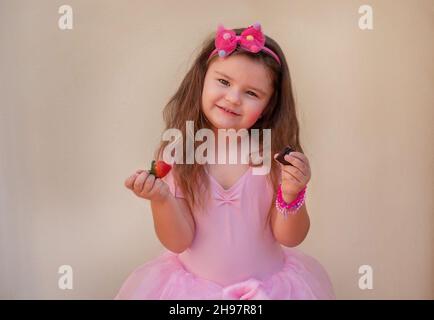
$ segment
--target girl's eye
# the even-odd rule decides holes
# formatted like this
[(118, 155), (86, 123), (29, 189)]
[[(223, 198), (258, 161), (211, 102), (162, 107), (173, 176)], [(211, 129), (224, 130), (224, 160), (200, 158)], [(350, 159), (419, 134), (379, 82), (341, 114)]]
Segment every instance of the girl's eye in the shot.
[(229, 85), (229, 82), (223, 79), (218, 79), (218, 81), (224, 85)]
[[(217, 79), (220, 83), (226, 86), (229, 86), (230, 84), (227, 80), (223, 79)], [(247, 91), (247, 95), (248, 93), (249, 95), (254, 97), (258, 97), (256, 93), (252, 91)]]

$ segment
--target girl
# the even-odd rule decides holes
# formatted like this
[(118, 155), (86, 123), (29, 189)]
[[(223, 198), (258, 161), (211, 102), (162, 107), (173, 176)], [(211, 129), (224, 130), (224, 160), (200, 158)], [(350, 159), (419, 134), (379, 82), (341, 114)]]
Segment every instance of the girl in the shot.
[[(220, 129), (247, 130), (250, 136), (254, 129), (259, 129), (259, 136), (264, 137), (263, 129), (271, 129), (271, 144), (260, 143), (259, 152), (265, 158), (268, 153), (274, 155), (268, 175), (256, 175), (251, 171), (254, 166), (251, 152), (247, 163), (226, 164), (174, 164), (172, 169), (162, 180), (143, 170), (139, 170), (124, 182), (137, 196), (150, 200), (157, 237), (168, 250), (157, 258), (136, 269), (127, 279), (115, 299), (334, 299), (333, 289), (327, 273), (315, 259), (293, 248), (302, 242), (306, 236), (310, 225), (304, 198), (306, 186), (311, 176), (309, 161), (303, 153), (299, 138), (299, 129), (288, 67), (282, 50), (276, 42), (263, 34), (259, 23), (244, 29), (228, 30), (219, 25), (216, 35), (205, 42), (201, 51), (180, 86), (163, 111), (166, 128), (178, 128), (183, 134), (182, 144), (186, 151), (186, 121), (193, 121), (195, 131), (206, 128), (218, 135)], [(285, 156), (286, 165), (276, 161), (276, 153), (289, 144), (297, 150)], [(154, 157), (161, 160), (168, 141), (162, 141)], [(226, 147), (218, 144), (216, 150), (216, 157)], [(240, 152), (240, 144), (237, 139), (236, 148)], [(194, 147), (200, 144), (196, 141)]]

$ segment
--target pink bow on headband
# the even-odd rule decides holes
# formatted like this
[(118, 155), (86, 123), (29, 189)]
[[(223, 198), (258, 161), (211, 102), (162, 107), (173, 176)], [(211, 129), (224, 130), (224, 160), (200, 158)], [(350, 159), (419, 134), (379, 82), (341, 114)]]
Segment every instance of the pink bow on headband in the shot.
[(280, 65), (280, 59), (273, 51), (268, 48), (264, 46), (265, 42), (265, 37), (261, 30), (261, 25), (258, 23), (253, 24), (255, 25), (250, 26), (243, 31), (238, 37), (234, 31), (229, 29), (225, 29), (221, 23), (218, 27), (215, 38), (215, 43), (216, 49), (211, 53), (209, 58), (213, 57), (217, 52), (220, 57), (225, 57), (230, 55), (236, 48), (239, 43), (241, 48), (253, 53), (256, 53), (262, 50), (270, 54)]

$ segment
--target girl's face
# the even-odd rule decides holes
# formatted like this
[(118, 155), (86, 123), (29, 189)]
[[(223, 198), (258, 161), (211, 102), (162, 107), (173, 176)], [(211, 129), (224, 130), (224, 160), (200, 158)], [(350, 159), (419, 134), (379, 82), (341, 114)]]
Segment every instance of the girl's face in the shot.
[(253, 126), (261, 115), (273, 93), (272, 79), (266, 66), (256, 62), (243, 55), (234, 55), (223, 59), (218, 57), (212, 61), (206, 73), (202, 95), (202, 110), (214, 129), (248, 129)]

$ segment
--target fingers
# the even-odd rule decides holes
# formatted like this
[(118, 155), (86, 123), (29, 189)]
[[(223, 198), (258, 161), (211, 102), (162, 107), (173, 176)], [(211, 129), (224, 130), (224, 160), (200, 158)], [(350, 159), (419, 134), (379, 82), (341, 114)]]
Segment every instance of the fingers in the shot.
[(170, 193), (169, 186), (162, 180), (149, 173), (148, 171), (143, 170), (139, 169), (133, 174), (125, 180), (125, 186), (130, 189), (138, 196), (149, 200), (156, 199), (163, 199)]
[(303, 183), (304, 179), (305, 181), (305, 176), (297, 169), (293, 167), (290, 167), (290, 168), (282, 170), (282, 180), (288, 179), (294, 182)]
[[(298, 159), (300, 161), (306, 165), (307, 166), (309, 166), (309, 161), (307, 157), (302, 153), (294, 151), (291, 151), (289, 155), (285, 155), (285, 160), (287, 156)], [(278, 154), (277, 152), (274, 156), (274, 158), (275, 160)]]
[[(288, 167), (293, 169), (295, 168), (305, 176), (307, 176), (308, 170), (308, 169), (305, 163), (299, 158), (293, 156), (287, 155), (285, 155), (284, 159), (293, 165), (293, 167), (289, 166), (284, 166), (284, 167)], [(293, 170), (289, 172), (296, 172)], [(285, 171), (286, 168), (284, 168)]]
[[(301, 153), (295, 152), (291, 152), (290, 155), (285, 155), (284, 159), (292, 165), (284, 165), (276, 160), (279, 164), (282, 171), (282, 182), (286, 180), (291, 182), (292, 184), (301, 185), (305, 185), (310, 179), (310, 169), (307, 158)], [(273, 157), (276, 158), (277, 154)], [(297, 156), (292, 156), (295, 154)]]
[(157, 195), (161, 187), (161, 179), (156, 179), (154, 182), (152, 189), (151, 189), (147, 195), (150, 197), (153, 197), (156, 193)]
[(306, 165), (309, 164), (308, 158), (302, 153), (294, 151), (295, 152), (291, 152), (289, 155), (298, 159), (302, 162), (306, 164)]
[[(279, 164), (282, 170), (282, 173), (285, 172), (288, 174), (294, 175), (294, 177), (298, 179), (302, 179), (302, 177), (307, 175), (308, 174), (302, 171), (307, 171), (304, 163), (302, 162), (297, 158), (290, 157), (289, 155), (285, 155), (284, 159), (290, 163), (292, 164), (290, 165), (284, 165), (280, 163), (280, 162), (276, 160)], [(275, 154), (274, 158), (276, 159), (277, 154)]]
[(160, 179), (155, 179), (155, 181), (151, 191), (149, 192), (148, 197), (150, 198), (154, 198), (160, 195), (163, 195), (167, 193), (165, 189), (167, 185)]
[(153, 188), (156, 178), (154, 175), (150, 174), (147, 173), (147, 177), (143, 185), (143, 188), (141, 192), (139, 193), (141, 196), (148, 197), (150, 192)]
[(129, 189), (133, 189), (133, 185), (136, 179), (139, 174), (137, 172), (135, 173), (126, 179), (124, 183), (125, 187), (127, 187)]
[(133, 191), (138, 195), (139, 195), (143, 192), (149, 191), (151, 189), (154, 182), (152, 179), (154, 176), (148, 172), (146, 171), (142, 171), (144, 172), (140, 173), (134, 182), (133, 187)]

